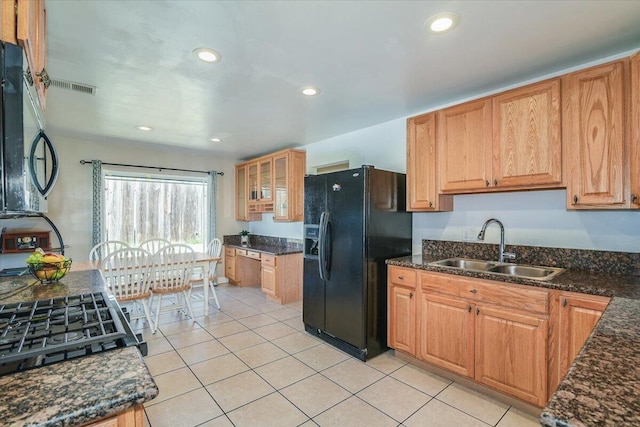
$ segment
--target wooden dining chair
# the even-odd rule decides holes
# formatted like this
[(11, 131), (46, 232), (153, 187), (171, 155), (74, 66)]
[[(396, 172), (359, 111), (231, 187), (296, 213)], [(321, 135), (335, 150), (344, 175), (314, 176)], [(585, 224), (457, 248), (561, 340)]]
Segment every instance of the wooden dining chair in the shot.
[[(209, 276), (208, 278), (209, 288), (214, 298), (217, 308), (220, 309), (219, 301), (216, 292), (215, 287), (217, 284), (216, 268), (219, 260), (218, 259), (209, 262)], [(212, 257), (219, 258), (221, 257), (222, 246), (221, 242), (218, 238), (214, 238), (208, 245), (206, 253)], [(194, 287), (204, 286), (204, 271), (201, 267), (197, 267), (190, 280), (192, 288), (189, 292), (189, 298)], [(204, 310), (208, 310), (206, 306)]]
[[(189, 292), (191, 288), (190, 280), (195, 262), (195, 252), (190, 246), (183, 244), (170, 244), (160, 249), (153, 257), (151, 291), (154, 296), (158, 296), (157, 307), (155, 311), (155, 321), (157, 325), (161, 311), (184, 310), (181, 297), (183, 295), (188, 312), (192, 319), (195, 317), (192, 310), (189, 297)], [(163, 296), (169, 294), (177, 294), (177, 303), (166, 307), (162, 307), (162, 302)]]
[(116, 251), (122, 249), (128, 248), (130, 246), (126, 243), (121, 241), (115, 240), (108, 240), (99, 243), (92, 247), (89, 253), (89, 260), (95, 264), (99, 261), (104, 260), (107, 256)]
[(143, 314), (138, 310), (130, 312), (131, 320), (146, 318), (153, 333), (156, 333), (156, 326), (152, 320), (149, 303), (152, 295), (150, 291), (152, 259), (152, 254), (142, 249), (129, 247), (113, 252), (100, 262), (100, 272), (110, 291), (120, 303), (132, 302), (136, 304), (142, 304)]
[(149, 239), (140, 243), (139, 248), (146, 250), (153, 255), (157, 253), (160, 249), (168, 245), (171, 245), (171, 242), (168, 240), (160, 238), (155, 238), (153, 239)]

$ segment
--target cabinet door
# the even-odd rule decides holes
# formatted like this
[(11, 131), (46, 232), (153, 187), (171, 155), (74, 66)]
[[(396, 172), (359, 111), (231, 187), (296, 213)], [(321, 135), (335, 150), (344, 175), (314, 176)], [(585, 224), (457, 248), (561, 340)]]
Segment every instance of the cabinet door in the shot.
[(452, 210), (452, 196), (442, 196), (442, 202), (438, 196), (439, 192), (439, 185), (437, 180), (436, 112), (407, 119), (407, 209), (411, 211), (437, 211)]
[(438, 111), (437, 118), (437, 141), (439, 154), (439, 161), (440, 189), (444, 192), (452, 192), (457, 193), (484, 190), (489, 186), (492, 179), (491, 172), (492, 163), (491, 159), (492, 141), (491, 98), (486, 98)]
[(629, 204), (625, 192), (625, 176), (628, 167), (625, 149), (625, 136), (626, 112), (625, 99), (626, 87), (625, 78), (628, 66), (627, 59), (569, 74), (563, 77), (563, 140), (568, 144), (567, 159), (569, 163), (569, 171), (567, 193), (567, 209), (610, 208), (626, 208)]
[(630, 161), (629, 167), (630, 171), (630, 206), (635, 209), (640, 208), (640, 53), (637, 53), (630, 58), (631, 66), (631, 88), (630, 92), (631, 96), (631, 102), (630, 109), (631, 113), (630, 122), (630, 153), (629, 157)]
[(226, 277), (231, 281), (236, 281), (236, 256), (234, 255), (230, 255), (226, 250), (225, 261), (225, 277)]
[(525, 187), (529, 188), (558, 186), (562, 184), (560, 110), (560, 79), (553, 79), (506, 92), (493, 98), (493, 185), (500, 188), (517, 187)]
[(246, 175), (247, 171), (246, 164), (236, 165), (235, 169), (236, 177), (235, 181), (236, 187), (236, 221), (246, 221), (248, 217), (247, 206), (247, 179)]
[(546, 401), (547, 367), (548, 319), (504, 309), (477, 305), (476, 310), (476, 321), (475, 332), (476, 355), (475, 376), (476, 380), (498, 390), (503, 391), (532, 404), (543, 406)]
[(397, 350), (402, 351), (411, 355), (415, 355), (416, 325), (416, 305), (415, 290), (399, 286), (391, 286), (390, 290), (389, 311), (389, 346)]
[(420, 359), (458, 374), (473, 378), (474, 374), (474, 310), (475, 306), (463, 300), (434, 294), (422, 291), (420, 295), (418, 310), (418, 320), (417, 357)]
[(269, 202), (273, 200), (273, 193), (272, 171), (273, 159), (270, 157), (259, 161), (259, 200), (265, 202)]
[(46, 12), (44, 0), (18, 0), (17, 5), (17, 41), (24, 49), (34, 83), (42, 109), (45, 109), (45, 96), (46, 88), (49, 83), (44, 84), (47, 79), (45, 70), (46, 64)]
[(587, 340), (608, 304), (609, 298), (593, 296), (565, 292), (560, 295), (559, 322), (559, 331), (558, 338), (560, 354), (559, 359), (559, 379), (562, 379)]
[(256, 202), (259, 200), (258, 177), (258, 162), (252, 162), (247, 165), (247, 188), (248, 192), (247, 197), (249, 202)]
[(276, 268), (274, 267), (265, 265), (265, 263), (262, 263), (261, 270), (261, 288), (264, 293), (274, 296), (277, 296), (276, 281)]
[(288, 153), (281, 154), (283, 155), (274, 156), (273, 162), (274, 182), (274, 191), (275, 195), (274, 206), (274, 220), (278, 219), (280, 220), (287, 219), (289, 215), (288, 192), (287, 184), (289, 180), (288, 177)]

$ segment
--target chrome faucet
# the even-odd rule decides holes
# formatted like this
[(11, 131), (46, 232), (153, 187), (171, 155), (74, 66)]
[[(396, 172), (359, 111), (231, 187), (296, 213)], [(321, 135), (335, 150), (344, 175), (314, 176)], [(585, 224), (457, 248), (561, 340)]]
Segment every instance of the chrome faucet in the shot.
[(486, 228), (490, 223), (494, 222), (499, 225), (500, 229), (499, 260), (499, 262), (504, 262), (504, 258), (512, 259), (516, 259), (516, 254), (509, 252), (505, 252), (505, 237), (504, 226), (499, 220), (494, 218), (490, 218), (484, 223), (477, 237), (478, 240), (484, 240)]

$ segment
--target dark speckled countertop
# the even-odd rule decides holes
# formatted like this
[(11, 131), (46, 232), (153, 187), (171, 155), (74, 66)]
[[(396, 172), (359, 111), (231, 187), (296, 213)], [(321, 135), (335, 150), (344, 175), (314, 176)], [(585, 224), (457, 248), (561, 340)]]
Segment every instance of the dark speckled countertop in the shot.
[(230, 243), (226, 243), (225, 246), (233, 247), (239, 249), (245, 249), (254, 251), (278, 256), (279, 255), (285, 255), (298, 253), (302, 253), (302, 248), (298, 248), (279, 245), (275, 245), (256, 243), (251, 243), (247, 245), (236, 244)]
[[(138, 404), (151, 400), (157, 396), (158, 389), (137, 348), (130, 347), (110, 351), (0, 377), (0, 424), (15, 426), (78, 426), (114, 415)], [(14, 278), (3, 278), (0, 282), (0, 304), (26, 301), (105, 290), (102, 279), (96, 270), (83, 271), (72, 271), (58, 283), (42, 285), (29, 276)]]
[[(429, 266), (430, 262), (457, 256), (491, 260), (496, 259), (494, 245), (479, 245), (479, 251), (467, 243), (426, 241), (422, 242), (425, 254), (388, 260), (387, 264), (521, 284), (545, 288), (608, 296), (613, 297), (596, 327), (551, 399), (543, 410), (540, 419), (542, 425), (550, 427), (589, 426), (640, 426), (640, 277), (638, 273), (640, 254), (541, 248), (539, 252), (529, 247), (516, 247), (516, 253), (525, 254), (517, 263), (569, 267), (565, 271), (548, 282), (515, 278), (488, 273), (464, 271), (443, 267)], [(578, 267), (596, 265), (602, 263), (602, 268), (589, 271)], [(564, 258), (568, 261), (564, 266), (556, 260)], [(545, 262), (545, 256), (549, 257), (554, 262)]]

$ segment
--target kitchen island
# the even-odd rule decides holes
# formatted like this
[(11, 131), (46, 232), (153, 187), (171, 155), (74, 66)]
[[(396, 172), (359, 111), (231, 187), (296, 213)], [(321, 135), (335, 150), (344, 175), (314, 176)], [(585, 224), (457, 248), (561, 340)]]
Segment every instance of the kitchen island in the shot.
[[(541, 424), (548, 427), (640, 425), (640, 353), (637, 349), (640, 338), (640, 327), (637, 320), (640, 316), (640, 277), (634, 269), (638, 266), (637, 254), (632, 254), (631, 258), (620, 263), (633, 267), (626, 271), (616, 271), (616, 261), (605, 256), (587, 260), (573, 260), (573, 264), (603, 264), (590, 271), (570, 268), (550, 281), (543, 281), (505, 276), (483, 272), (463, 270), (434, 266), (431, 262), (455, 256), (474, 257), (478, 259), (493, 259), (494, 245), (482, 245), (484, 253), (473, 252), (465, 243), (449, 242), (444, 245), (430, 241), (426, 241), (424, 254), (388, 260), (387, 264), (397, 266), (519, 284), (548, 289), (612, 297), (600, 320), (555, 392), (542, 411), (540, 418)], [(571, 265), (570, 254), (562, 253), (563, 257), (554, 248), (545, 248), (550, 254), (549, 259), (567, 261)], [(514, 251), (526, 258), (528, 247), (515, 247)], [(580, 256), (588, 255), (587, 251), (581, 251)], [(543, 262), (548, 266), (552, 262)]]
[[(74, 359), (0, 377), (0, 424), (16, 426), (80, 426), (136, 409), (140, 418), (141, 404), (158, 396), (158, 389), (145, 364), (137, 347), (125, 347)], [(0, 304), (39, 300), (83, 293), (105, 291), (105, 286), (98, 270), (72, 271), (57, 283), (42, 285), (29, 276), (0, 279)]]

